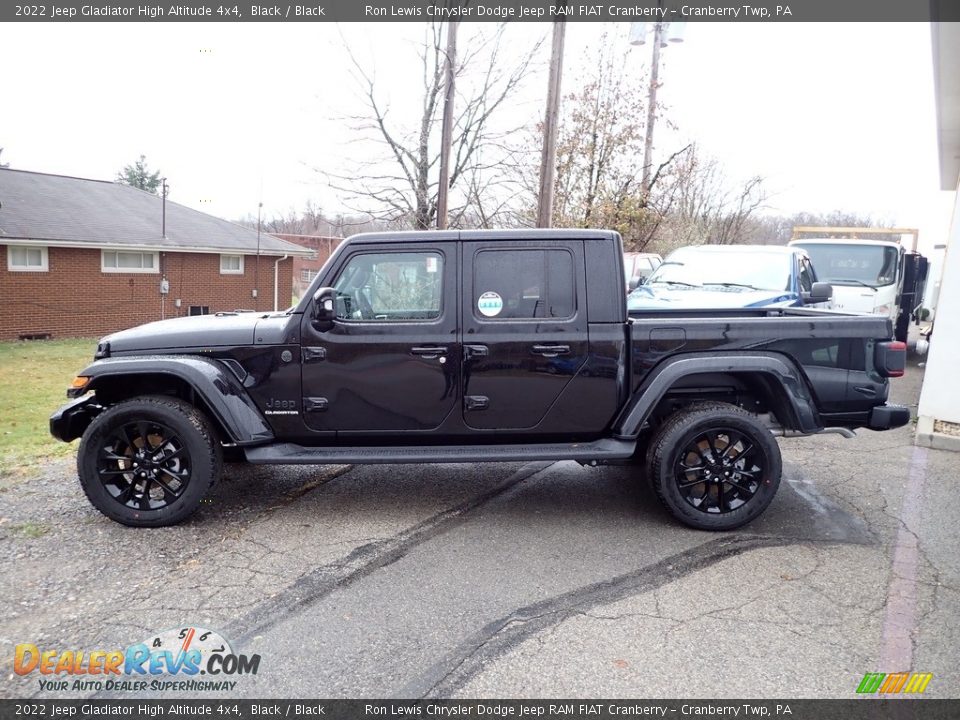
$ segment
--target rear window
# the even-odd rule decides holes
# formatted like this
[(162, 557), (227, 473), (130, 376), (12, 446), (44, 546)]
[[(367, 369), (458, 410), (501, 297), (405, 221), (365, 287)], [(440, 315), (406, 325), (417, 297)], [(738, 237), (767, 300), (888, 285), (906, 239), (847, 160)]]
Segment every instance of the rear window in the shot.
[(482, 250), (477, 253), (474, 262), (473, 295), (474, 314), (479, 320), (560, 319), (573, 317), (576, 310), (575, 280), (572, 254), (566, 250), (529, 250)]

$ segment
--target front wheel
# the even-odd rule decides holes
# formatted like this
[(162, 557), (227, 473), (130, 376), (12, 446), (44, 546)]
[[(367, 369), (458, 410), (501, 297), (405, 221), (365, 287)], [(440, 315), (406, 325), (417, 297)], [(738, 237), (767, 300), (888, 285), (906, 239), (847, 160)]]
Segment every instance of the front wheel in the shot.
[(679, 411), (667, 419), (651, 441), (648, 454), (647, 474), (659, 499), (675, 518), (691, 527), (707, 530), (731, 530), (752, 521), (769, 506), (779, 486), (782, 472), (782, 462), (779, 446), (769, 430), (755, 415), (728, 403), (713, 402), (695, 405)]
[(194, 513), (221, 472), (222, 458), (217, 436), (206, 417), (192, 406), (175, 398), (159, 396), (147, 396), (132, 399), (111, 407), (96, 417), (84, 433), (78, 452), (78, 471), (81, 485), (90, 502), (104, 515), (122, 524), (138, 527), (159, 527), (178, 523)]

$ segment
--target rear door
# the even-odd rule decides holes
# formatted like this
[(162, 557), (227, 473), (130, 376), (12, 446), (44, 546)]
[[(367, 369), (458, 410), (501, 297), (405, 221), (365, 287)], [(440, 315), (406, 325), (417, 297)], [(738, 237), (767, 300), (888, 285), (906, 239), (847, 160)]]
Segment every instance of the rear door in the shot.
[[(535, 429), (586, 360), (589, 348), (586, 307), (581, 307), (585, 284), (582, 241), (516, 242), (498, 240), (463, 243), (463, 298), (461, 318), (463, 349), (464, 423), (472, 429), (510, 431)], [(608, 282), (620, 282), (619, 277), (611, 276)]]

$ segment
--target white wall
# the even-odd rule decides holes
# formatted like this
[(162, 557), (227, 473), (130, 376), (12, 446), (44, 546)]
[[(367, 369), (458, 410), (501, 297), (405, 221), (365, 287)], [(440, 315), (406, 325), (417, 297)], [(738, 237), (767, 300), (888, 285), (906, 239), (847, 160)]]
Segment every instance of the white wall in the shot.
[(943, 271), (934, 329), (918, 411), (917, 442), (922, 445), (948, 448), (960, 450), (960, 437), (943, 436), (934, 432), (934, 420), (955, 424), (960, 431), (960, 186), (955, 197), (954, 212), (943, 261)]

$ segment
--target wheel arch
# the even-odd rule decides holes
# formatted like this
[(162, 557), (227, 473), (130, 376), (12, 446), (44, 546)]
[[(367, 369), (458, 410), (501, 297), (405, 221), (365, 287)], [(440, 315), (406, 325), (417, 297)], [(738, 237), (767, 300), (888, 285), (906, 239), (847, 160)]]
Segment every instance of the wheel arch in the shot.
[(84, 391), (95, 391), (98, 405), (106, 407), (140, 395), (169, 395), (185, 400), (208, 416), (224, 442), (242, 445), (261, 443), (273, 439), (273, 432), (236, 375), (224, 364), (212, 358), (192, 357), (148, 357), (112, 358), (96, 361), (81, 372), (82, 376), (90, 378)]
[(630, 439), (638, 437), (650, 420), (668, 414), (683, 405), (704, 400), (725, 400), (728, 396), (750, 398), (756, 405), (753, 411), (770, 411), (784, 428), (805, 432), (815, 432), (823, 427), (804, 373), (793, 361), (778, 354), (762, 352), (746, 354), (740, 351), (735, 353), (679, 354), (664, 361), (647, 375), (614, 424), (614, 433), (619, 438)]

